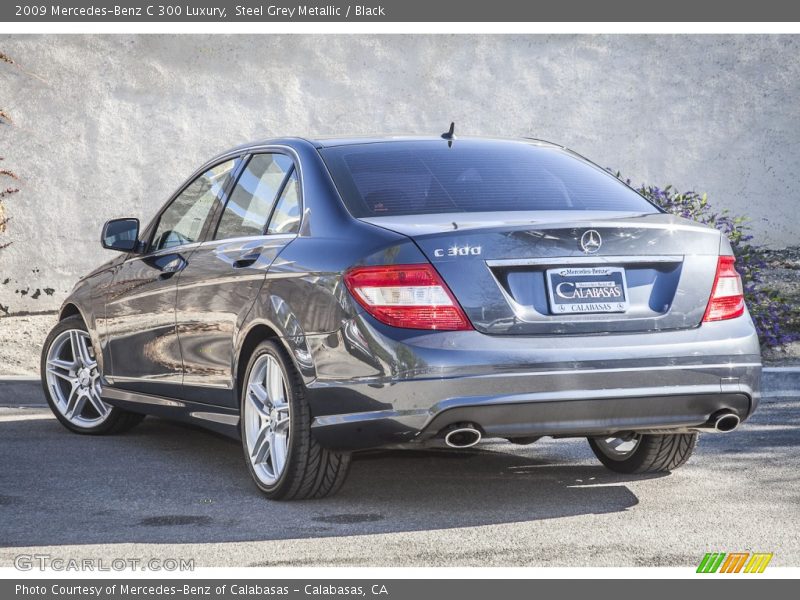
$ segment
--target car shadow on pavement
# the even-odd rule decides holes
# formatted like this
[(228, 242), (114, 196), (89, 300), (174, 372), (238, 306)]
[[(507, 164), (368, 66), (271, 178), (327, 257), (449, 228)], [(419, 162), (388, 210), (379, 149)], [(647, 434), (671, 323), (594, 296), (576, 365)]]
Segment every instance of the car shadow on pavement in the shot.
[(145, 543), (174, 543), (248, 541), (373, 534), (488, 525), (623, 511), (639, 503), (625, 482), (648, 478), (619, 476), (598, 465), (573, 464), (588, 458), (585, 441), (577, 458), (560, 454), (558, 442), (523, 447), (490, 442), (478, 449), (363, 453), (355, 457), (349, 478), (338, 495), (329, 499), (294, 502), (272, 502), (264, 498), (251, 483), (238, 442), (186, 425), (149, 418), (133, 431), (119, 436), (77, 436), (66, 431), (44, 411), (20, 420), (0, 421), (0, 529), (0, 547), (136, 542)]

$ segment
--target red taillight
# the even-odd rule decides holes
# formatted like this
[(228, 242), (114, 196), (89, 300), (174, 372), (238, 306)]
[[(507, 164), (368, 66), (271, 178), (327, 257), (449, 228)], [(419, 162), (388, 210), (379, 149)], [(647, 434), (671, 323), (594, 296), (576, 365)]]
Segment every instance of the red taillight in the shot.
[(704, 322), (723, 320), (734, 318), (743, 314), (745, 308), (742, 283), (741, 278), (734, 265), (736, 259), (732, 256), (719, 256), (718, 263), (712, 293), (703, 318)]
[(396, 327), (414, 329), (449, 330), (467, 330), (472, 328), (466, 316), (447, 286), (431, 264), (413, 264), (370, 267), (353, 267), (345, 273), (344, 280), (349, 291), (367, 312), (381, 322)]

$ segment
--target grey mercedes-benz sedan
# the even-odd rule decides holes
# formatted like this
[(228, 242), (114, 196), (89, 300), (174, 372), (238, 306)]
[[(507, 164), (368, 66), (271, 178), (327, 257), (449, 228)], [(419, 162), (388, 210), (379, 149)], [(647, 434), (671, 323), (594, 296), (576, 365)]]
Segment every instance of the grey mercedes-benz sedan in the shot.
[(604, 170), (560, 146), (534, 141), (444, 137), (440, 138), (278, 139), (240, 146), (211, 159), (188, 178), (145, 227), (132, 217), (107, 222), (101, 244), (119, 254), (80, 280), (60, 310), (60, 321), (45, 341), (41, 366), (44, 391), (56, 417), (71, 431), (89, 434), (119, 433), (135, 425), (147, 414), (191, 421), (241, 439), (247, 466), (257, 486), (271, 499), (322, 497), (335, 492), (344, 482), (353, 451), (379, 448), (470, 447), (489, 437), (526, 445), (542, 437), (587, 437), (594, 453), (608, 468), (625, 473), (669, 471), (687, 462), (700, 431), (728, 432), (752, 414), (759, 400), (760, 351), (729, 241), (716, 230), (663, 212)]

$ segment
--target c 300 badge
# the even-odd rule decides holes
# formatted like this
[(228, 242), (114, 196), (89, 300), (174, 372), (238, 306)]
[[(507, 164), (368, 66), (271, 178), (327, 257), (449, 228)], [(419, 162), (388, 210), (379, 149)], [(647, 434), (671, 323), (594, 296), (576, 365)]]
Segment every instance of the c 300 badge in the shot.
[(446, 249), (440, 248), (434, 249), (433, 253), (435, 257), (453, 257), (476, 256), (480, 255), (482, 251), (481, 246), (469, 246), (471, 245), (457, 246), (454, 245)]

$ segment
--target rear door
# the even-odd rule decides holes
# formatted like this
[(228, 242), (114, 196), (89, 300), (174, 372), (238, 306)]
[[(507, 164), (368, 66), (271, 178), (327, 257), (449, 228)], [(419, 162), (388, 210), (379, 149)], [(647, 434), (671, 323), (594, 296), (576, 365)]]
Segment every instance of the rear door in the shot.
[(296, 237), (299, 230), (301, 210), (299, 177), (292, 158), (285, 153), (258, 153), (249, 157), (224, 207), (207, 240), (197, 247), (183, 272), (178, 283), (176, 309), (177, 331), (184, 367), (182, 396), (188, 399), (233, 407), (237, 406), (233, 368), (236, 339), (264, 281), (269, 266), (284, 246)]
[(131, 254), (120, 266), (108, 291), (106, 307), (106, 331), (108, 348), (111, 358), (111, 380), (116, 387), (159, 395), (173, 395), (179, 391), (183, 376), (183, 366), (175, 325), (176, 284), (181, 272), (187, 265), (209, 225), (216, 205), (220, 200), (236, 161), (231, 159), (210, 168), (187, 184), (160, 213), (146, 233), (147, 249), (143, 254)]

